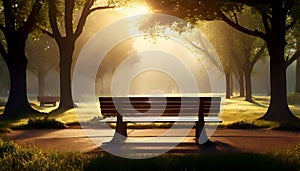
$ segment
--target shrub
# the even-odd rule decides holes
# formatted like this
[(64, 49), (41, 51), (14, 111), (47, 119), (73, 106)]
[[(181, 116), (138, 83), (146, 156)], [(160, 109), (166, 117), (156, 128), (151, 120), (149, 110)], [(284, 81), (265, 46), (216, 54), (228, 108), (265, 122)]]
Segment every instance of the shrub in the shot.
[(51, 119), (47, 117), (43, 117), (45, 118), (29, 119), (28, 118), (28, 123), (25, 125), (18, 126), (13, 128), (14, 129), (56, 129), (67, 128), (67, 125), (66, 127), (65, 123), (58, 121), (54, 119)]
[(9, 128), (0, 127), (0, 134), (3, 133), (7, 133), (13, 131)]
[(228, 125), (225, 127), (232, 129), (256, 129), (261, 128), (263, 127), (259, 126), (253, 122), (242, 120), (243, 121), (238, 121)]
[(281, 130), (296, 131), (300, 131), (300, 123), (299, 121), (297, 122), (283, 122), (281, 123), (277, 126), (272, 129), (276, 130)]

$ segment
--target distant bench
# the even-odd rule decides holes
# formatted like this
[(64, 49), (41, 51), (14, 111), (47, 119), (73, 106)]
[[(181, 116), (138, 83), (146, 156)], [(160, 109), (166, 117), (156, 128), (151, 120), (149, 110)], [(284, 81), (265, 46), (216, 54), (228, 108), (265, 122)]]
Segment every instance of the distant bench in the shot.
[(48, 104), (53, 105), (51, 106), (56, 106), (56, 102), (59, 102), (60, 98), (59, 96), (38, 96), (37, 99), (40, 103), (40, 106), (44, 106)]
[[(219, 119), (218, 115), (220, 111), (221, 97), (149, 97), (99, 97), (101, 112), (104, 118), (99, 122), (108, 123), (116, 123), (116, 129), (114, 138), (120, 135), (127, 137), (127, 123), (133, 122), (134, 123), (162, 122), (196, 122), (196, 129), (195, 138), (198, 142), (202, 129), (204, 133), (200, 136), (206, 141), (207, 139), (206, 133), (204, 129), (204, 122), (212, 123), (216, 123), (223, 122)], [(203, 138), (203, 134), (206, 137)]]

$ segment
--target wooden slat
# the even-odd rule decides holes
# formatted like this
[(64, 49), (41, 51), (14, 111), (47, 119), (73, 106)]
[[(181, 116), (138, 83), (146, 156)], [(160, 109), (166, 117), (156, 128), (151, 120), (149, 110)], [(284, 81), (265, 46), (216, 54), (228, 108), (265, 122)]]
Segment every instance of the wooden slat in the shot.
[[(124, 122), (133, 123), (142, 123), (157, 122), (193, 122), (198, 121), (198, 117), (173, 117), (169, 116), (171, 117), (160, 117), (162, 118), (154, 117), (124, 117), (123, 120)], [(217, 123), (222, 122), (218, 117), (204, 117), (204, 121), (207, 122), (213, 122)], [(111, 118), (106, 118), (99, 121), (101, 123), (114, 123), (116, 122), (116, 118), (114, 117), (109, 117)]]

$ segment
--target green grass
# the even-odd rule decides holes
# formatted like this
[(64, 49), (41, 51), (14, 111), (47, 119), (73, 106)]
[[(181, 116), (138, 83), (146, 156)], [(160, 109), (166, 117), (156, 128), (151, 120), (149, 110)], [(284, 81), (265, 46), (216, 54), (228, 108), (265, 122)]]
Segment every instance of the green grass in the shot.
[(59, 152), (49, 151), (45, 152), (35, 147), (22, 147), (10, 141), (0, 138), (0, 170), (167, 170), (232, 170), (300, 170), (300, 145), (294, 148), (283, 151), (279, 151), (265, 154), (249, 153), (230, 153), (212, 154), (190, 155), (179, 155), (167, 154), (153, 158), (136, 160), (117, 157), (109, 154), (99, 155), (90, 155), (78, 153), (66, 152)]
[(70, 153), (48, 152), (44, 152), (38, 148), (32, 147), (22, 147), (16, 144), (11, 141), (7, 141), (0, 138), (0, 170), (8, 170), (6, 171), (13, 170), (83, 170), (84, 165), (89, 162), (89, 156), (84, 155), (77, 153)]
[(298, 93), (294, 93), (292, 94), (288, 94), (288, 95), (287, 99), (289, 104), (294, 105), (300, 105), (300, 94)]
[[(265, 114), (268, 108), (270, 97), (264, 96), (253, 96), (254, 103), (251, 103), (244, 100), (244, 98), (238, 97), (234, 97), (231, 99), (226, 99), (224, 108), (223, 113), (221, 117), (222, 121), (223, 121), (220, 127), (234, 128), (239, 129), (245, 129), (268, 128), (272, 129), (295, 130), (300, 130), (299, 127), (293, 126), (298, 124), (292, 123), (281, 123), (261, 120), (257, 120)], [(289, 106), (292, 111), (296, 116), (300, 117), (300, 105), (296, 103), (300, 98), (300, 96), (293, 97), (292, 102), (295, 104), (289, 104)]]
[(182, 156), (170, 155), (166, 155), (148, 159), (138, 160), (133, 160), (116, 157), (117, 156), (106, 155), (103, 157), (95, 159), (85, 167), (85, 170), (150, 170), (162, 170), (171, 171), (176, 170), (180, 171), (193, 170), (298, 170), (300, 167), (299, 162), (296, 157), (292, 156), (287, 160), (286, 158), (286, 154), (281, 155), (267, 154), (243, 153), (236, 153), (232, 154), (217, 154), (195, 155), (186, 155)]

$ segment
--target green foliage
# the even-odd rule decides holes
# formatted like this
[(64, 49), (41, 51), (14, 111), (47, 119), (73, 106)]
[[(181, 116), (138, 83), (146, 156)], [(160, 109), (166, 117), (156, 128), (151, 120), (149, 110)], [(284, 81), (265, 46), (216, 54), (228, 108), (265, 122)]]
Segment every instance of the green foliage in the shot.
[(28, 123), (25, 125), (21, 125), (13, 128), (16, 129), (56, 129), (67, 128), (67, 125), (66, 127), (65, 123), (58, 121), (54, 119), (51, 119), (47, 117), (43, 117), (45, 118), (29, 119), (28, 118)]

